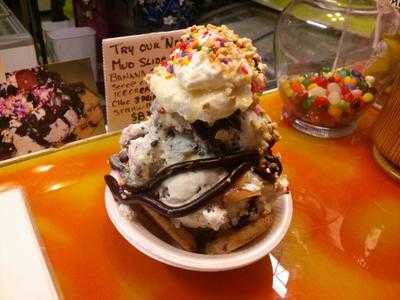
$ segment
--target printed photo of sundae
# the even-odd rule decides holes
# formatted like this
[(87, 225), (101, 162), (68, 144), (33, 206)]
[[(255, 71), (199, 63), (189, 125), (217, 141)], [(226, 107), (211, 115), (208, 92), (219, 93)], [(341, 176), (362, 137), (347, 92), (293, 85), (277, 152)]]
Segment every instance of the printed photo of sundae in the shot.
[(3, 160), (53, 147), (59, 147), (67, 143), (91, 136), (96, 128), (103, 122), (103, 116), (98, 97), (95, 93), (89, 90), (81, 83), (73, 84), (65, 82), (58, 73), (47, 71), (44, 67), (33, 68), (6, 74), (6, 82), (0, 84), (0, 160)]

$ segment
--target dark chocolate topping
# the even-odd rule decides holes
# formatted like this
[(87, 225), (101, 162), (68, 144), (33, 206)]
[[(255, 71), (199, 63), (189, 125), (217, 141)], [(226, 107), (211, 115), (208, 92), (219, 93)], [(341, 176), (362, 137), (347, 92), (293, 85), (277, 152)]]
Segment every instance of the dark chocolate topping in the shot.
[(231, 168), (236, 165), (240, 164), (244, 162), (255, 162), (258, 158), (258, 153), (255, 151), (245, 151), (229, 155), (210, 158), (206, 158), (189, 161), (182, 162), (171, 165), (161, 169), (154, 175), (152, 180), (145, 184), (141, 186), (137, 187), (132, 187), (130, 192), (134, 193), (151, 190), (155, 188), (163, 181), (172, 176), (189, 171), (197, 170), (202, 169), (209, 169), (219, 167)]
[(129, 158), (127, 153), (125, 152), (127, 151), (121, 151), (118, 155), (119, 160), (123, 163), (124, 163), (128, 162)]
[[(263, 158), (260, 165), (260, 154), (256, 151), (243, 151), (229, 155), (207, 158), (183, 162), (168, 166), (158, 171), (149, 182), (139, 186), (118, 185), (117, 181), (110, 175), (105, 176), (105, 180), (116, 200), (129, 205), (137, 203), (147, 205), (162, 214), (168, 217), (180, 217), (189, 214), (206, 205), (220, 192), (231, 185), (238, 175), (240, 175), (244, 170), (248, 170), (251, 166), (255, 166), (255, 172), (265, 179), (273, 183), (279, 177), (282, 172), (282, 167), (278, 157), (268, 154)], [(158, 187), (165, 179), (180, 173), (194, 170), (218, 168), (223, 167), (227, 169), (229, 174), (214, 186), (189, 203), (179, 207), (172, 207), (165, 204), (152, 195), (152, 191)], [(118, 155), (113, 155), (110, 161), (111, 167), (117, 170), (121, 170), (125, 168), (124, 163), (120, 161)]]
[(245, 162), (230, 171), (228, 175), (227, 175), (211, 188), (204, 193), (200, 195), (190, 202), (182, 206), (174, 207), (169, 206), (154, 198), (148, 193), (140, 193), (129, 196), (125, 199), (122, 198), (119, 189), (120, 188), (116, 180), (110, 175), (105, 175), (105, 180), (110, 189), (113, 194), (114, 198), (123, 203), (128, 205), (141, 204), (145, 205), (155, 210), (165, 216), (175, 218), (182, 217), (191, 213), (206, 205), (226, 188), (240, 175), (251, 167), (251, 163)]
[(282, 174), (283, 168), (279, 158), (278, 157), (271, 154), (267, 154), (264, 158), (266, 161), (265, 165), (261, 164), (261, 165), (256, 166), (255, 171), (261, 178), (270, 182), (275, 182), (278, 177)]
[(70, 134), (65, 138), (63, 142), (68, 143), (78, 140), (76, 139), (78, 138), (76, 134), (72, 133)]
[(216, 121), (213, 125), (210, 125), (206, 122), (199, 120), (195, 121), (192, 125), (192, 127), (200, 137), (204, 140), (209, 140), (213, 139), (217, 131), (223, 129), (228, 129), (232, 128), (240, 131), (241, 127), (240, 110), (237, 110), (236, 112), (226, 118), (220, 119)]
[(125, 164), (120, 158), (118, 154), (115, 154), (111, 156), (109, 160), (110, 165), (113, 170), (122, 171), (124, 170), (126, 166)]
[(8, 117), (0, 117), (0, 129), (5, 129), (9, 127), (9, 121), (12, 120)]
[(4, 98), (5, 97), (7, 96), (6, 88), (5, 87), (0, 85), (0, 97)]
[(18, 90), (14, 85), (8, 85), (6, 91), (7, 91), (7, 95), (15, 96), (17, 94)]
[(15, 146), (11, 143), (0, 142), (0, 160), (11, 158), (16, 152), (16, 150)]
[(15, 133), (21, 136), (23, 136), (27, 135), (38, 144), (44, 147), (49, 147), (50, 143), (43, 138), (49, 133), (50, 129), (49, 125), (47, 123), (45, 128), (42, 128), (41, 123), (37, 120), (36, 116), (32, 114), (33, 115), (30, 115), (22, 121), (22, 125), (21, 126), (17, 128)]
[(233, 130), (239, 133), (241, 128), (240, 109), (231, 115), (226, 118), (220, 119), (216, 121), (213, 125), (210, 125), (206, 122), (198, 120), (191, 124), (192, 129), (201, 139), (205, 141), (207, 145), (210, 145), (210, 150), (214, 152), (224, 153), (228, 153), (229, 151), (227, 148), (225, 143), (215, 138), (216, 134), (219, 130)]

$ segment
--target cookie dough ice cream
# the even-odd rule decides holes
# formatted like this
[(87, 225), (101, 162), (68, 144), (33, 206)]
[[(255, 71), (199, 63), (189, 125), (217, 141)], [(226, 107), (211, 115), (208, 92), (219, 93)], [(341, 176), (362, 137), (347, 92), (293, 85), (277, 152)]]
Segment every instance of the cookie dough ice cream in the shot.
[[(151, 90), (156, 96), (151, 108), (151, 116), (147, 121), (130, 125), (121, 132), (121, 152), (110, 159), (112, 167), (118, 172), (118, 183), (112, 176), (106, 176), (106, 180), (116, 200), (134, 210), (140, 204), (166, 232), (182, 247), (188, 250), (213, 254), (230, 252), (250, 241), (267, 230), (272, 220), (270, 204), (279, 194), (287, 192), (287, 183), (278, 157), (272, 153), (271, 148), (279, 137), (274, 125), (258, 104), (256, 95), (266, 87), (264, 73), (266, 68), (249, 39), (241, 38), (225, 26), (206, 25), (189, 27), (167, 60), (162, 62), (147, 78)], [(248, 234), (244, 242), (237, 243), (238, 234)], [(228, 245), (220, 247), (221, 239), (229, 239)]]

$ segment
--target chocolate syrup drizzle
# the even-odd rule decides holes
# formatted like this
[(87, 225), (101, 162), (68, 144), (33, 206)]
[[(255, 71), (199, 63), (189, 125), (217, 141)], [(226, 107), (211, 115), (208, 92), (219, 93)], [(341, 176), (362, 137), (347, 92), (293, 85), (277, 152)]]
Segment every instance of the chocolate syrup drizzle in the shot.
[[(171, 217), (175, 218), (187, 215), (205, 206), (220, 193), (227, 188), (243, 173), (253, 167), (255, 172), (263, 178), (273, 183), (275, 182), (282, 172), (282, 167), (279, 158), (270, 153), (264, 156), (260, 164), (261, 157), (258, 151), (242, 151), (236, 153), (227, 155), (182, 162), (168, 166), (158, 171), (153, 177), (153, 179), (142, 185), (137, 186), (119, 185), (115, 178), (110, 175), (105, 175), (105, 180), (111, 191), (115, 199), (119, 202), (129, 205), (141, 204), (150, 207), (166, 217)], [(162, 202), (154, 196), (154, 190), (166, 179), (177, 174), (193, 170), (217, 168), (218, 167), (224, 167), (228, 170), (228, 174), (208, 190), (188, 203), (177, 207), (169, 206)], [(116, 154), (109, 160), (112, 168), (120, 171), (126, 161), (122, 162)]]

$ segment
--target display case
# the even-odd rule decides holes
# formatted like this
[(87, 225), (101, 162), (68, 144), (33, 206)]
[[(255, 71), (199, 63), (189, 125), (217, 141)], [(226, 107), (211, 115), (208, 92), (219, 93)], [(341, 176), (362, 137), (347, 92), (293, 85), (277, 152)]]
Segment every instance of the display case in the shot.
[(1, 0), (0, 1), (0, 55), (5, 65), (5, 70), (9, 72), (21, 69), (38, 66), (34, 44), (32, 37), (26, 29), (22, 25), (16, 17)]

